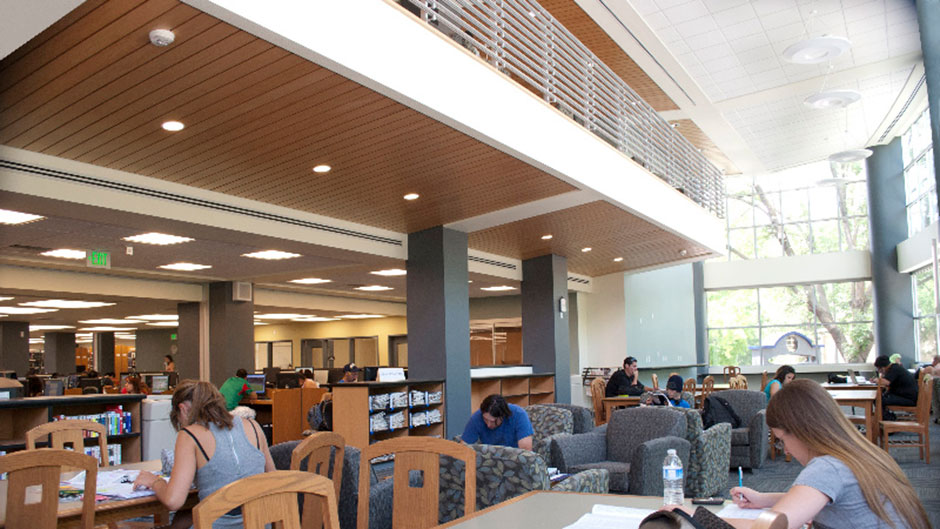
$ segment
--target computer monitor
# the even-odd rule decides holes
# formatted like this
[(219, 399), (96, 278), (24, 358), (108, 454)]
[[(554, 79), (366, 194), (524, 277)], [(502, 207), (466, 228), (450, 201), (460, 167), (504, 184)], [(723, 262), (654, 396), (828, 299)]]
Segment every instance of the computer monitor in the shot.
[(153, 375), (150, 377), (150, 381), (149, 385), (152, 393), (159, 394), (169, 390), (169, 375)]
[(337, 382), (343, 378), (344, 372), (342, 367), (337, 368), (329, 368), (327, 380), (327, 383), (331, 384)]
[(49, 378), (44, 381), (44, 385), (43, 394), (46, 396), (60, 396), (64, 394), (66, 379), (62, 378)]
[(78, 387), (83, 389), (87, 387), (96, 387), (100, 393), (103, 386), (103, 382), (101, 378), (80, 378), (78, 381)]
[(276, 388), (297, 388), (301, 386), (300, 378), (300, 374), (296, 372), (282, 371), (276, 375)]
[(329, 371), (328, 369), (314, 369), (314, 379), (318, 384), (323, 385), (328, 383), (328, 379)]
[(364, 366), (362, 369), (362, 374), (359, 380), (368, 382), (371, 381), (376, 381), (379, 367), (375, 366)]
[(250, 374), (246, 376), (247, 382), (252, 391), (254, 391), (258, 396), (265, 393), (265, 374)]
[(263, 371), (265, 378), (265, 383), (267, 387), (276, 387), (278, 373), (280, 373), (280, 368), (276, 367), (264, 367)]

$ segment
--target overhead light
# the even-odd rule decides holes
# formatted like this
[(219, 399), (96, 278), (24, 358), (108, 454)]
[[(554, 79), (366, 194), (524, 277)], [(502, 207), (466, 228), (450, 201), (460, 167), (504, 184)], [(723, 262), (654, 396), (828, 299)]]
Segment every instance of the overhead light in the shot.
[(80, 309), (106, 307), (115, 305), (117, 303), (105, 302), (97, 302), (74, 300), (67, 300), (52, 299), (46, 300), (19, 303), (20, 306), (29, 307), (34, 307), (60, 309)]
[(869, 149), (855, 149), (853, 150), (848, 150), (832, 154), (828, 158), (829, 161), (835, 163), (850, 163), (860, 161), (869, 157), (874, 153)]
[(689, 252), (685, 249), (680, 249), (678, 253), (679, 255), (679, 256), (683, 257), (687, 255), (688, 253)]
[(90, 338), (94, 335), (90, 332), (86, 332), (88, 333), (77, 333), (74, 335), (78, 338)]
[(30, 338), (29, 341), (30, 344), (40, 344), (44, 343), (45, 339), (43, 338)]
[(481, 287), (481, 290), (486, 291), (491, 291), (495, 292), (502, 291), (507, 291), (516, 290), (516, 287), (509, 286), (505, 285), (500, 286), (486, 287)]
[(178, 320), (179, 316), (176, 314), (147, 314), (145, 315), (140, 315), (132, 316), (128, 317), (126, 321), (136, 320), (157, 321), (165, 321)]
[(783, 54), (783, 58), (791, 63), (802, 64), (817, 64), (830, 61), (842, 55), (851, 48), (851, 43), (847, 38), (837, 36), (823, 35), (824, 36), (809, 38), (793, 44), (784, 50)]
[(183, 130), (185, 126), (182, 122), (176, 121), (166, 121), (161, 125), (164, 130), (171, 132), (175, 132)]
[(354, 290), (375, 292), (393, 290), (393, 287), (391, 287), (380, 285), (366, 285), (353, 288), (356, 289)]
[(173, 263), (159, 266), (158, 268), (177, 271), (195, 271), (208, 269), (213, 267), (210, 265), (205, 265), (193, 263), (183, 262), (176, 262), (178, 263)]
[(52, 312), (56, 312), (58, 309), (41, 308), (23, 307), (0, 306), (0, 314), (13, 315), (20, 315), (39, 314)]
[(43, 216), (19, 212), (10, 210), (0, 209), (0, 224), (15, 225), (31, 222), (43, 219)]
[(321, 164), (313, 167), (313, 172), (322, 174), (325, 173), (329, 172), (331, 170), (331, 166), (323, 164)]
[(592, 248), (590, 247), (585, 247), (581, 249), (581, 252), (586, 253), (592, 251)]
[(544, 240), (550, 240), (554, 237), (553, 236), (552, 234), (548, 234), (541, 236), (541, 239)]
[(14, 299), (14, 297), (12, 297), (0, 296), (0, 301), (6, 301)]
[(267, 314), (255, 314), (254, 317), (255, 319), (264, 320), (289, 320), (302, 317), (306, 315), (295, 313), (271, 313)]
[(108, 326), (95, 326), (93, 327), (87, 327), (78, 329), (82, 331), (99, 332), (132, 332), (136, 330), (135, 328), (120, 327)]
[(192, 238), (154, 232), (146, 233), (123, 238), (123, 240), (133, 242), (156, 245), (169, 245), (192, 241), (195, 240)]
[(67, 259), (84, 260), (86, 257), (86, 253), (84, 250), (64, 249), (56, 249), (43, 252), (39, 255)]
[(314, 316), (309, 317), (305, 317), (292, 319), (291, 321), (296, 322), (320, 322), (337, 321), (339, 318), (320, 317)]
[(348, 314), (339, 316), (340, 318), (349, 319), (364, 319), (381, 318), (386, 317), (382, 315), (370, 314)]
[(615, 262), (621, 262), (625, 259), (622, 257), (617, 257), (612, 260)]
[(811, 95), (804, 99), (804, 104), (808, 107), (819, 110), (823, 110), (833, 108), (844, 108), (860, 100), (861, 94), (854, 90), (829, 90)]
[(156, 322), (151, 322), (146, 324), (147, 326), (166, 327), (176, 327), (179, 325), (178, 322), (170, 321), (158, 321)]
[(254, 321), (253, 324), (255, 326), (265, 326), (270, 324), (265, 322), (264, 322)]
[(333, 281), (328, 279), (315, 278), (311, 277), (312, 278), (306, 278), (291, 280), (289, 282), (300, 284), (318, 284), (329, 283)]
[(421, 196), (417, 193), (408, 193), (403, 196), (404, 200), (412, 201), (417, 199)]
[(680, 124), (677, 122), (672, 122), (671, 124), (670, 122), (670, 127), (673, 128), (678, 128)]
[(75, 342), (76, 344), (83, 343), (93, 343), (93, 339), (91, 338), (80, 338), (82, 339), (76, 338)]
[(384, 269), (386, 270), (371, 271), (370, 274), (389, 277), (398, 276), (403, 276), (407, 274), (407, 271), (402, 269)]
[(116, 333), (115, 335), (115, 339), (124, 340), (136, 340), (136, 335), (132, 334), (120, 334)]
[(275, 260), (279, 260), (300, 257), (300, 254), (293, 253), (274, 250), (266, 250), (264, 251), (259, 251), (250, 253), (242, 254), (243, 257), (255, 258), (256, 259)]
[(69, 329), (74, 328), (74, 326), (66, 325), (29, 325), (30, 332), (33, 332), (49, 330), (58, 330)]
[(142, 320), (124, 319), (103, 318), (99, 319), (80, 320), (79, 323), (93, 325), (127, 325), (144, 323), (145, 322)]
[(149, 39), (152, 44), (159, 47), (164, 47), (172, 44), (175, 39), (175, 35), (171, 30), (165, 29), (156, 29), (149, 32)]

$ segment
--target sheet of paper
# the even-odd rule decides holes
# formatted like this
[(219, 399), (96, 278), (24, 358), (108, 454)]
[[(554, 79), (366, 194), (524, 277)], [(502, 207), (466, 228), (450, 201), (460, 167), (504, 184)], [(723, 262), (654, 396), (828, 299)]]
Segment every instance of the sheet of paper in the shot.
[(722, 518), (752, 519), (755, 519), (767, 509), (744, 509), (731, 502), (716, 514)]
[[(97, 494), (118, 498), (126, 499), (142, 497), (153, 495), (153, 491), (149, 489), (133, 490), (133, 483), (139, 474), (139, 470), (126, 470), (119, 469), (115, 470), (101, 471), (97, 475), (96, 490)], [(82, 471), (70, 480), (63, 482), (64, 485), (80, 489), (84, 489), (85, 473), (86, 472)]]
[(616, 506), (601, 504), (594, 504), (592, 512), (584, 515), (576, 522), (566, 527), (565, 529), (638, 529), (641, 521), (654, 511), (651, 510)]

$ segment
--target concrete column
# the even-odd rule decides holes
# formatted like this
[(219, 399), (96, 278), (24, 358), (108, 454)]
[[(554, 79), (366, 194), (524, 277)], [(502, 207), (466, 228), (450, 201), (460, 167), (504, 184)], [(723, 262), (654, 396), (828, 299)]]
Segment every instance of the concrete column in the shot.
[(48, 332), (44, 334), (44, 346), (45, 356), (44, 360), (47, 373), (53, 373), (68, 374), (75, 373), (76, 361), (75, 355), (76, 351), (76, 341), (74, 332)]
[(136, 370), (142, 372), (163, 371), (164, 355), (170, 354), (176, 341), (173, 336), (177, 333), (176, 329), (170, 328), (151, 328), (149, 329), (139, 329), (136, 333), (135, 349), (136, 353)]
[(419, 232), (409, 234), (408, 252), (407, 299), (408, 365), (409, 379), (445, 379), (445, 439), (461, 433), (470, 416), (470, 368), (469, 307), (467, 234), (438, 226)]
[(701, 365), (696, 368), (697, 374), (702, 375), (707, 374), (709, 361), (708, 354), (708, 343), (706, 309), (706, 296), (704, 288), (704, 271), (703, 262), (696, 262), (692, 264), (695, 332), (695, 341), (696, 363)]
[(199, 315), (200, 311), (200, 303), (195, 302), (178, 303), (179, 322), (177, 344), (177, 353), (174, 358), (176, 366), (176, 370), (179, 374), (180, 379), (199, 379), (199, 359), (200, 325)]
[[(549, 372), (555, 375), (555, 401), (561, 403), (571, 403), (570, 372), (570, 349), (568, 320), (570, 316), (567, 305), (567, 262), (565, 257), (554, 255), (545, 255), (523, 261), (522, 308), (523, 357), (525, 363), (531, 364), (535, 372)], [(560, 307), (563, 302), (565, 306), (565, 312), (561, 312)]]
[(93, 336), (93, 350), (97, 363), (97, 370), (102, 376), (106, 373), (115, 371), (115, 341), (114, 332), (96, 332)]
[(17, 376), (25, 376), (28, 370), (29, 344), (29, 322), (5, 321), (0, 323), (0, 369), (14, 371)]
[(217, 282), (209, 285), (209, 352), (211, 360), (209, 372), (209, 381), (218, 386), (234, 374), (240, 367), (252, 372), (254, 364), (253, 301), (233, 301), (233, 282)]
[[(925, 71), (928, 99), (932, 142), (934, 146), (940, 145), (940, 0), (916, 0), (916, 5)], [(938, 160), (938, 149), (934, 148), (934, 173), (938, 193), (940, 193), (940, 160)]]
[(888, 355), (901, 353), (904, 365), (908, 365), (915, 361), (913, 306), (911, 276), (898, 272), (896, 246), (907, 238), (908, 234), (901, 139), (897, 136), (890, 144), (872, 147), (874, 154), (867, 160), (869, 215), (869, 227), (871, 244), (874, 325), (875, 341), (879, 354)]

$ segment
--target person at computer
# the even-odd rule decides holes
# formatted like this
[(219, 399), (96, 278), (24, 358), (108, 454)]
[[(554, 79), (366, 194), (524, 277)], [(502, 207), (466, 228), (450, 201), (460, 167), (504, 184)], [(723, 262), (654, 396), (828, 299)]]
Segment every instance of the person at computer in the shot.
[(884, 420), (892, 420), (896, 418), (894, 413), (887, 409), (887, 406), (916, 406), (918, 388), (915, 380), (911, 373), (900, 364), (891, 362), (888, 356), (882, 355), (875, 359), (874, 365), (881, 377), (873, 380), (883, 388), (882, 403), (882, 414)]
[(306, 368), (302, 373), (304, 381), (301, 388), (305, 389), (314, 388), (319, 388), (319, 384), (314, 379), (314, 375), (312, 370)]
[(614, 397), (622, 395), (639, 396), (648, 389), (639, 381), (638, 376), (637, 360), (633, 356), (629, 356), (624, 359), (623, 368), (616, 371), (610, 378), (606, 386), (605, 393), (605, 397)]
[(166, 354), (164, 360), (164, 372), (175, 372), (175, 363), (171, 354)]
[(42, 379), (39, 377), (34, 375), (30, 375), (26, 377), (26, 397), (39, 397), (44, 395), (44, 385)]
[(354, 363), (347, 363), (343, 368), (343, 377), (336, 383), (345, 383), (356, 382), (358, 379), (360, 368)]
[[(177, 511), (172, 527), (189, 527), (192, 523), (191, 511), (179, 511), (185, 502), (193, 485), (197, 486), (200, 501), (222, 487), (240, 479), (265, 472), (276, 471), (265, 436), (257, 422), (252, 419), (233, 416), (227, 411), (225, 397), (210, 383), (205, 381), (185, 380), (179, 384), (173, 394), (170, 422), (178, 432), (175, 443), (173, 468), (168, 482), (147, 471), (141, 471), (134, 483), (134, 489), (152, 489), (158, 500), (171, 511)], [(224, 514), (212, 525), (213, 529), (242, 528), (243, 522), (241, 514)]]
[(774, 378), (769, 381), (763, 389), (768, 401), (786, 384), (793, 380), (795, 377), (795, 370), (792, 366), (786, 365), (781, 365), (776, 371)]
[(482, 402), (479, 409), (472, 414), (461, 437), (461, 441), (470, 444), (479, 442), (485, 444), (497, 445), (520, 448), (532, 451), (533, 428), (525, 410), (517, 405), (507, 403), (501, 395), (493, 394), (486, 397)]
[(231, 377), (225, 381), (219, 389), (219, 393), (223, 396), (226, 410), (230, 412), (235, 409), (243, 398), (248, 398), (248, 400), (255, 400), (255, 394), (247, 382), (247, 370), (239, 368), (236, 372), (235, 376)]

